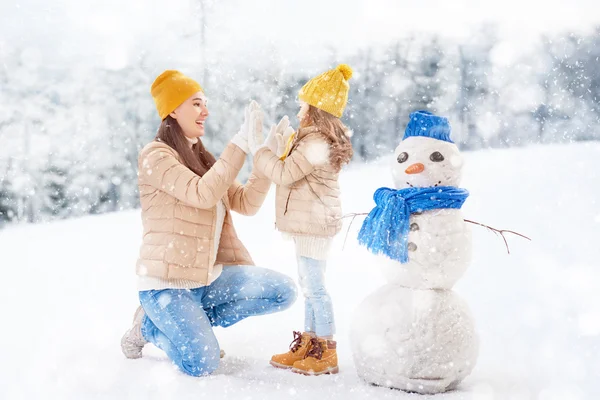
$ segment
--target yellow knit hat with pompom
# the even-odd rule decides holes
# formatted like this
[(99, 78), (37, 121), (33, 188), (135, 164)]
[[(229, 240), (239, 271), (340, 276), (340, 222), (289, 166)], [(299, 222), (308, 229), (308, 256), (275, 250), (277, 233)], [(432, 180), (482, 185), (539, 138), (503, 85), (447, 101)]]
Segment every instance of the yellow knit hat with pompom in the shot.
[(349, 88), (348, 80), (352, 77), (353, 72), (351, 67), (346, 64), (340, 64), (334, 69), (328, 71), (308, 81), (302, 88), (299, 93), (299, 99), (313, 106), (329, 113), (339, 118), (341, 117), (347, 104)]
[(155, 102), (159, 117), (163, 120), (172, 112), (195, 93), (203, 90), (199, 83), (176, 70), (167, 70), (157, 77), (151, 87), (151, 94)]

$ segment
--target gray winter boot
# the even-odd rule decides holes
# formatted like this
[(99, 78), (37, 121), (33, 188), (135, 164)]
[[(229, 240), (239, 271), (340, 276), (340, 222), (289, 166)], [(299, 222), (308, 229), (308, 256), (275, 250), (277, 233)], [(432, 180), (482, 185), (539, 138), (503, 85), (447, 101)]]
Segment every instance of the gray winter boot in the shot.
[[(121, 340), (121, 346), (123, 354), (130, 359), (137, 359), (142, 357), (142, 349), (148, 342), (143, 337), (141, 331), (141, 324), (145, 313), (141, 306), (139, 306), (135, 313), (132, 326), (123, 336)], [(225, 354), (225, 350), (220, 349), (220, 358), (224, 358)]]
[(141, 306), (136, 311), (134, 317), (132, 326), (123, 336), (121, 340), (121, 346), (123, 354), (130, 359), (137, 359), (142, 357), (142, 348), (148, 343), (143, 337), (141, 331), (141, 324), (145, 313)]

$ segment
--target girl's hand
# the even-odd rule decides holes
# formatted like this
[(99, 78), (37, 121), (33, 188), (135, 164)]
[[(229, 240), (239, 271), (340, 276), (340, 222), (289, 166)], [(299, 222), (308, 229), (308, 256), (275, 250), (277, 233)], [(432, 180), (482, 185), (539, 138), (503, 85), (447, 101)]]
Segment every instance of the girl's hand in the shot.
[(276, 126), (274, 124), (271, 128), (269, 135), (265, 141), (265, 145), (275, 154), (279, 156), (280, 147), (283, 145), (285, 150), (284, 135), (289, 128), (290, 130), (289, 116), (285, 115)]
[(287, 155), (291, 146), (290, 140), (295, 133), (294, 129), (289, 125), (284, 131), (283, 135), (279, 134), (276, 135), (277, 143), (277, 148), (276, 155), (280, 158)]

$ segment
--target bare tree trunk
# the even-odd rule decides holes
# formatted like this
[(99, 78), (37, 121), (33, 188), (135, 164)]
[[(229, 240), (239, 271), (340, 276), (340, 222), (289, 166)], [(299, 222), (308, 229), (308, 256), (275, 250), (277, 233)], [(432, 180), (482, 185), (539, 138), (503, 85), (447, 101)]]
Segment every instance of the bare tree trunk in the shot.
[(459, 57), (460, 79), (459, 96), (457, 104), (458, 117), (461, 127), (461, 140), (465, 145), (468, 141), (466, 125), (467, 126), (466, 116), (467, 118), (467, 106), (465, 101), (467, 97), (466, 80), (467, 80), (466, 73), (466, 62), (463, 47), (459, 45)]
[(200, 8), (200, 52), (202, 60), (202, 85), (207, 85), (208, 81), (208, 70), (206, 54), (206, 46), (207, 48), (206, 39), (206, 33), (207, 15), (208, 9), (207, 0), (199, 0)]
[(34, 178), (32, 175), (31, 161), (29, 158), (30, 154), (31, 140), (30, 136), (31, 132), (29, 122), (25, 117), (24, 121), (25, 125), (23, 156), (21, 161), (22, 163), (22, 170), (28, 179), (28, 184), (26, 192), (23, 194), (24, 198), (24, 203), (23, 203), (26, 219), (28, 223), (33, 223), (35, 220), (35, 215), (34, 202), (37, 194), (35, 192), (36, 187)]

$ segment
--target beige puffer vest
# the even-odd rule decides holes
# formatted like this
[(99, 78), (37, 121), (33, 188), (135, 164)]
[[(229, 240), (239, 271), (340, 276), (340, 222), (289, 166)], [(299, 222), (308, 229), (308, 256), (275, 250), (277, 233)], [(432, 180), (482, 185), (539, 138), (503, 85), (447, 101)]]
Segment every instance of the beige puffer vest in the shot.
[(342, 213), (338, 180), (339, 172), (334, 169), (329, 162), (329, 145), (321, 133), (314, 127), (300, 129), (289, 156), (282, 161), (268, 148), (260, 149), (256, 154), (254, 160), (255, 168), (272, 180), (277, 185), (276, 194), (276, 227), (280, 231), (296, 236), (334, 237), (341, 229), (342, 225)]
[(258, 173), (253, 172), (245, 186), (234, 180), (244, 163), (246, 155), (237, 145), (229, 144), (211, 169), (202, 178), (183, 165), (176, 151), (166, 144), (155, 141), (144, 147), (139, 156), (139, 174), (138, 181), (142, 210), (143, 240), (137, 265), (137, 274), (170, 280), (183, 279), (206, 284), (213, 267), (216, 212), (216, 204), (221, 199), (227, 208), (215, 263), (225, 265), (254, 265), (250, 255), (237, 236), (231, 217), (230, 210), (246, 215), (254, 215), (263, 203), (270, 186), (270, 181)]

